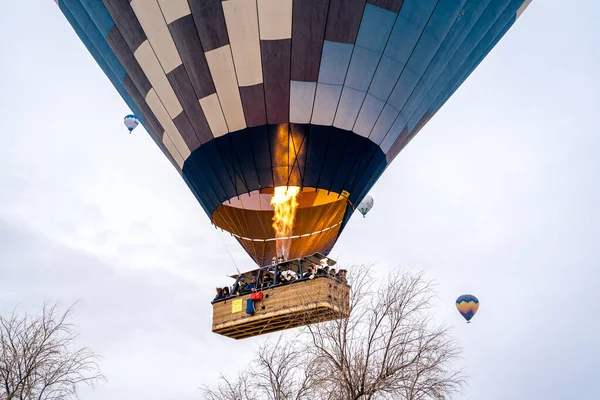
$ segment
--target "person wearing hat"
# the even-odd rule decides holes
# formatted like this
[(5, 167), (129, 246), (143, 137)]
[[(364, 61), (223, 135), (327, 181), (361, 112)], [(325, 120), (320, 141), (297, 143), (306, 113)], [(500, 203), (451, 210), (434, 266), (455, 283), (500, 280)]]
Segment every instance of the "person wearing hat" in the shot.
[(240, 277), (234, 284), (232, 290), (232, 294), (236, 295), (234, 296), (239, 296), (240, 294), (241, 293), (245, 291), (245, 285), (246, 287), (245, 279), (242, 277)]
[(251, 282), (246, 285), (245, 284), (244, 292), (248, 292), (250, 291), (255, 292), (256, 290), (257, 285), (256, 284), (256, 277), (254, 276), (252, 276), (250, 281)]

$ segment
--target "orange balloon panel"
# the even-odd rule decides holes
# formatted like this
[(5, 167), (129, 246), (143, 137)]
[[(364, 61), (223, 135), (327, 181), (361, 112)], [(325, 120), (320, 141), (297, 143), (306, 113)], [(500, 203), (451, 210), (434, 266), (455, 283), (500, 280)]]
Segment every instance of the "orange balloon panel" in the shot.
[[(289, 258), (291, 259), (306, 255), (314, 254), (315, 252), (326, 253), (333, 247), (338, 236), (341, 225), (337, 226), (326, 231), (309, 236), (291, 239), (290, 240)], [(276, 245), (276, 241), (250, 241), (239, 238), (237, 238), (238, 241), (257, 264), (262, 266), (270, 263), (272, 258), (278, 256)]]
[(277, 240), (284, 241), (289, 244), (288, 258), (294, 258), (319, 252), (324, 253), (331, 249), (338, 235), (347, 205), (347, 199), (337, 194), (311, 188), (305, 188), (299, 192), (297, 197), (298, 207), (296, 211), (292, 230), (289, 235), (278, 239), (273, 225), (274, 209), (270, 203), (274, 189), (270, 188), (262, 191), (254, 191), (249, 194), (235, 198), (219, 206), (213, 215), (212, 222), (220, 228), (233, 234), (254, 260), (260, 265), (269, 264), (273, 256), (278, 256), (276, 246)]

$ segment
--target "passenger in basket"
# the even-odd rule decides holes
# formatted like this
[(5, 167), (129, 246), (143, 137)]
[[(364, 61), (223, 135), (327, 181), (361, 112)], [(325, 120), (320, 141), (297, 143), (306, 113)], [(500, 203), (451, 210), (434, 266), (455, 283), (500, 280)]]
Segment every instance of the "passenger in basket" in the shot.
[(236, 283), (234, 283), (232, 290), (232, 294), (236, 296), (239, 296), (244, 290), (245, 284), (246, 286), (245, 279), (242, 277), (240, 277)]
[(270, 272), (266, 272), (263, 279), (263, 284), (262, 282), (261, 288), (267, 288), (273, 285), (274, 281), (273, 278), (274, 278), (272, 273)]
[(336, 270), (332, 268), (331, 270), (330, 268), (329, 275), (329, 276), (335, 279), (337, 279), (336, 276)]
[(223, 298), (223, 290), (224, 289), (216, 287), (216, 293), (217, 293), (213, 301), (215, 301)]
[(251, 282), (245, 286), (244, 292), (251, 292), (249, 291), (255, 292), (256, 290), (256, 277), (254, 276), (251, 277)]
[(294, 271), (290, 270), (286, 270), (281, 273), (283, 278), (284, 282), (292, 282), (296, 280), (297, 278), (297, 273)]
[(322, 261), (317, 268), (317, 272), (316, 275), (319, 276), (326, 276), (328, 275), (329, 267), (326, 262), (324, 262)]
[(222, 298), (225, 298), (230, 297), (230, 290), (228, 286), (225, 286), (222, 290)]
[(337, 279), (341, 282), (345, 284), (347, 284), (346, 273), (347, 271), (344, 269), (340, 269), (338, 273), (336, 275)]
[(315, 276), (314, 270), (315, 270), (313, 266), (312, 265), (308, 267), (308, 271), (303, 274), (303, 279), (313, 279)]

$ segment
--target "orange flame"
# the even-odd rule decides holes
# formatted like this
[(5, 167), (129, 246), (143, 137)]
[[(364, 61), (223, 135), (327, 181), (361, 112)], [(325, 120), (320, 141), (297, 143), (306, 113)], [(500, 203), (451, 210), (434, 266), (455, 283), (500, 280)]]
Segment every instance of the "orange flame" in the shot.
[(270, 204), (274, 206), (273, 227), (276, 233), (277, 256), (281, 256), (288, 257), (291, 241), (290, 237), (292, 233), (296, 211), (299, 204), (296, 198), (301, 188), (293, 186), (280, 186), (274, 188), (274, 193), (271, 199)]

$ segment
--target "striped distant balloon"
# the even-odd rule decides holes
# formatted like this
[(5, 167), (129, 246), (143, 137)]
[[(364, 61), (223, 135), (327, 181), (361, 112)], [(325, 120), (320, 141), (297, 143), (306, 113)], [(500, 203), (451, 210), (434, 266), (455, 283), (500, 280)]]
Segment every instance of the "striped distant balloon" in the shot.
[(460, 296), (456, 301), (456, 308), (466, 320), (468, 324), (478, 310), (479, 306), (479, 300), (474, 296), (469, 294), (465, 294)]
[[(286, 240), (290, 241), (289, 258), (318, 251), (327, 255), (337, 240), (353, 212), (391, 162), (451, 96), (507, 32), (531, 0), (102, 0), (56, 0), (63, 14), (127, 104), (183, 178), (213, 223), (232, 234), (258, 264), (264, 265), (277, 255), (270, 200), (276, 186), (295, 186), (300, 188), (293, 232)], [(502, 79), (511, 79), (510, 67)]]

